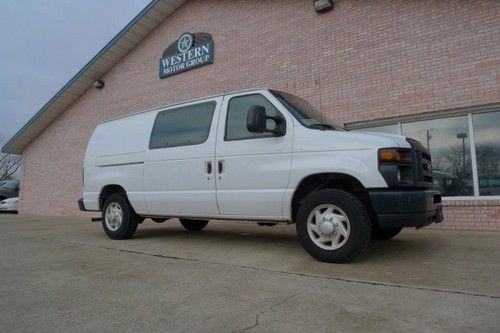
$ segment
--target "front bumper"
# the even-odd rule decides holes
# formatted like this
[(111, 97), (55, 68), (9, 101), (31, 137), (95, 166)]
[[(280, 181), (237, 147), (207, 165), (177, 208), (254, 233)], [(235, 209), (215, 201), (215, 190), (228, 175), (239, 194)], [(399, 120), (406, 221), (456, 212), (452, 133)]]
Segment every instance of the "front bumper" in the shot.
[(439, 223), (443, 221), (441, 195), (439, 191), (433, 190), (393, 190), (386, 189), (370, 191), (369, 194), (374, 212), (377, 218), (379, 228), (389, 228), (412, 227), (420, 228), (428, 225), (432, 223)]
[(81, 199), (78, 199), (78, 206), (80, 211), (87, 211), (87, 210), (84, 205), (83, 198), (79, 198)]

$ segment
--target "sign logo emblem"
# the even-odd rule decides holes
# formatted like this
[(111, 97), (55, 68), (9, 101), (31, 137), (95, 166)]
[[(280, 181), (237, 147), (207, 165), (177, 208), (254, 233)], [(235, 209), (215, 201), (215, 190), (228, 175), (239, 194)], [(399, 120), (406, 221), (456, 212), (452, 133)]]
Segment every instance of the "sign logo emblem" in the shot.
[(214, 59), (214, 42), (211, 34), (203, 32), (194, 33), (186, 32), (181, 35), (178, 39), (170, 44), (164, 51), (160, 59), (159, 74), (160, 79), (161, 79), (190, 70), (213, 63)]
[(177, 45), (179, 51), (183, 53), (184, 52), (185, 52), (191, 48), (193, 44), (193, 35), (189, 33), (184, 33), (179, 39)]

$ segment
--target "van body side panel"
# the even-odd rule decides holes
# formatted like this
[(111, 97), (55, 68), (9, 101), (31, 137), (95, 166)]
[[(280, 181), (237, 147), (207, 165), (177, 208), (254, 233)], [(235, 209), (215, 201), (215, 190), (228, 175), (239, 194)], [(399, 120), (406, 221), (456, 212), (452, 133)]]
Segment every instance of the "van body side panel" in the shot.
[(303, 179), (311, 175), (322, 173), (340, 173), (352, 176), (356, 179), (366, 188), (386, 188), (387, 184), (378, 170), (377, 149), (381, 146), (393, 146), (394, 142), (374, 137), (372, 142), (361, 141), (356, 134), (342, 131), (324, 131), (308, 129), (298, 124), (295, 129), (294, 146), (290, 176), (290, 181), (284, 197), (285, 216), (291, 217), (291, 203), (295, 190)]
[(295, 188), (302, 179), (308, 175), (326, 172), (337, 173), (342, 173), (353, 176), (366, 188), (386, 188), (387, 184), (382, 176), (378, 171), (378, 167), (377, 150), (381, 147), (390, 147), (396, 145), (393, 141), (383, 138), (374, 137), (372, 141), (367, 142), (366, 138), (361, 138), (355, 133), (340, 131), (309, 129), (299, 125), (295, 129), (293, 158), (289, 188)]
[(99, 197), (103, 188), (108, 185), (118, 185), (124, 188), (131, 204), (136, 212), (140, 214), (149, 214), (144, 201), (144, 163), (145, 153), (154, 117), (152, 113), (144, 113), (122, 118), (98, 125), (94, 132), (87, 148), (84, 165), (85, 176), (84, 197), (84, 206), (90, 210), (99, 210)]
[(97, 156), (95, 165), (99, 167), (107, 167), (114, 166), (127, 165), (140, 164), (144, 162), (145, 154), (143, 150), (138, 152), (134, 152), (117, 154)]
[[(222, 97), (217, 97), (180, 105), (185, 106), (213, 101), (217, 102), (212, 118), (210, 132), (205, 142), (199, 144), (153, 149), (147, 149), (144, 167), (145, 200), (148, 206), (149, 214), (163, 216), (202, 216), (218, 216), (219, 212), (216, 201), (215, 190), (215, 145), (217, 124)], [(212, 173), (208, 173), (207, 164), (211, 163)], [(172, 108), (180, 107), (177, 105)]]

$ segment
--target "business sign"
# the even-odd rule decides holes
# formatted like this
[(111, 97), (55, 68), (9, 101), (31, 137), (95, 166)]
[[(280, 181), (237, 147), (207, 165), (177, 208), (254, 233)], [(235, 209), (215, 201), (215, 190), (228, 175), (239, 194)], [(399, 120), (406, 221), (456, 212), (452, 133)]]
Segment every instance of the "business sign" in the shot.
[(207, 33), (185, 33), (180, 36), (178, 40), (169, 45), (164, 51), (160, 60), (160, 67), (159, 74), (161, 79), (202, 66), (213, 63), (214, 55), (214, 44), (211, 34)]

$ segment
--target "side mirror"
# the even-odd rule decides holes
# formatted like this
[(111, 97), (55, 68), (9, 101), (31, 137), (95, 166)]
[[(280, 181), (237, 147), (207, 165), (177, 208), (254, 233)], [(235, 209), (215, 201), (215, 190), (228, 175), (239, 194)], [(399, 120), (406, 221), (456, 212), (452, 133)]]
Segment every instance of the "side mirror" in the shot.
[[(249, 109), (247, 115), (247, 128), (249, 132), (254, 133), (259, 133), (270, 132), (277, 136), (283, 136), (286, 132), (285, 127), (285, 123), (284, 119), (280, 116), (275, 117), (267, 116), (266, 113), (265, 107), (258, 105), (252, 105)], [(273, 119), (276, 125), (274, 129), (267, 129), (267, 119)]]
[(266, 131), (267, 116), (265, 111), (265, 107), (258, 105), (252, 105), (249, 109), (247, 115), (247, 128), (249, 132), (256, 133), (262, 133)]

